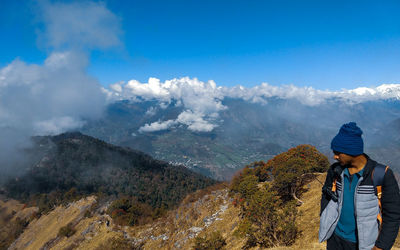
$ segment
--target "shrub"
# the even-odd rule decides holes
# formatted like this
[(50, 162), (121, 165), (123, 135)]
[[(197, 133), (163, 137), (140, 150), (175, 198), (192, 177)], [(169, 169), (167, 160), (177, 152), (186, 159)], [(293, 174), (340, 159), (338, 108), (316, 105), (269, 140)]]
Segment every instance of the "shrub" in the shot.
[(271, 172), (271, 175), (274, 180), (274, 190), (278, 192), (284, 202), (289, 201), (294, 199), (301, 203), (303, 202), (297, 197), (304, 191), (302, 187), (311, 180), (309, 176), (316, 172), (325, 172), (329, 167), (329, 162), (327, 157), (321, 153), (314, 147), (310, 145), (300, 145), (276, 156), (264, 165), (259, 168), (261, 169), (255, 172), (260, 173)]
[(297, 236), (298, 232), (295, 222), (297, 211), (295, 205), (292, 203), (283, 204), (276, 192), (272, 190), (268, 187), (268, 189), (260, 189), (252, 195), (250, 199), (247, 200), (247, 202), (242, 204), (241, 211), (242, 219), (235, 233), (237, 235), (247, 236), (246, 247), (252, 247), (258, 245), (262, 247), (275, 247), (281, 245), (292, 245)]
[(284, 163), (274, 170), (274, 176), (275, 180), (274, 184), (274, 188), (280, 195), (284, 201), (289, 201), (287, 200), (295, 199), (300, 202), (296, 195), (301, 192), (303, 187), (307, 179), (305, 174), (309, 173), (311, 172), (310, 167), (306, 164), (304, 160), (300, 158), (294, 158), (296, 159), (291, 159)]
[(69, 223), (65, 226), (60, 228), (59, 233), (58, 231), (58, 236), (61, 237), (68, 237), (68, 238), (74, 234), (75, 234), (76, 230), (73, 227), (71, 223)]
[(92, 214), (89, 209), (85, 211), (84, 216), (85, 218), (89, 218), (92, 217)]
[(128, 226), (140, 225), (151, 221), (155, 213), (153, 211), (152, 207), (147, 204), (139, 202), (133, 197), (128, 198), (123, 198), (115, 200), (110, 206), (106, 212), (112, 217), (116, 224), (123, 225), (130, 225)]
[(239, 186), (240, 184), (246, 176), (253, 175), (254, 175), (254, 170), (250, 167), (252, 166), (246, 166), (246, 167), (237, 173), (236, 173), (232, 179), (230, 186), (230, 191), (233, 192), (239, 192)]
[(257, 192), (258, 188), (258, 179), (256, 176), (252, 175), (248, 175), (243, 178), (238, 187), (238, 193), (245, 199), (246, 199), (250, 198), (253, 194)]
[[(235, 175), (231, 183), (230, 190), (234, 197), (233, 202), (234, 206), (240, 206), (241, 211), (240, 215), (241, 219), (237, 229), (234, 234), (240, 236), (247, 237), (246, 248), (257, 246), (264, 247), (288, 246), (293, 244), (299, 233), (299, 231), (295, 223), (297, 214), (296, 204), (302, 203), (299, 197), (304, 190), (303, 186), (309, 182), (313, 176), (313, 172), (323, 172), (327, 170), (329, 166), (329, 162), (326, 156), (317, 151), (312, 145), (300, 145), (276, 156), (266, 163), (262, 161), (255, 162), (245, 167), (242, 171)], [(261, 185), (260, 182), (266, 182)]]
[(300, 159), (304, 160), (304, 167), (308, 169), (311, 172), (325, 172), (328, 168), (330, 164), (328, 158), (317, 150), (314, 146), (308, 145), (300, 145), (290, 149), (286, 152), (280, 154), (276, 156), (272, 159), (268, 161), (266, 165), (262, 168), (270, 168), (274, 172), (285, 164), (290, 160), (296, 159)]
[(203, 237), (197, 236), (194, 243), (193, 249), (196, 250), (216, 250), (223, 249), (223, 248), (226, 244), (226, 242), (222, 235), (220, 231), (216, 231)]
[(63, 199), (64, 204), (67, 204), (69, 202), (78, 200), (82, 197), (78, 194), (78, 191), (76, 187), (73, 187), (67, 191), (63, 196), (64, 196)]

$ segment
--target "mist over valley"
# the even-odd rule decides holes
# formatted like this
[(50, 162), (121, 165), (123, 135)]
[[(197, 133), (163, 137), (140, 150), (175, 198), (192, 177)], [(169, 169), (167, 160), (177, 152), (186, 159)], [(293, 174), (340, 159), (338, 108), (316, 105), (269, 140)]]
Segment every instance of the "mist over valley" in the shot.
[[(190, 123), (184, 123), (176, 122), (181, 114), (187, 112), (188, 108), (178, 100), (173, 100), (167, 104), (158, 100), (140, 101), (125, 100), (116, 102), (108, 106), (105, 116), (99, 120), (89, 122), (79, 130), (84, 133), (97, 137), (114, 144), (128, 146), (145, 152), (158, 159), (164, 160), (174, 164), (181, 164), (195, 171), (217, 179), (223, 179), (227, 180), (238, 170), (254, 161), (262, 160), (266, 161), (275, 155), (300, 144), (311, 144), (331, 158), (330, 142), (342, 124), (354, 120), (364, 131), (365, 152), (375, 159), (385, 163), (398, 171), (399, 167), (400, 151), (398, 140), (400, 133), (399, 127), (400, 103), (397, 99), (379, 100), (368, 101), (354, 104), (335, 99), (329, 100), (324, 103), (313, 106), (303, 104), (297, 100), (273, 97), (264, 99), (263, 103), (234, 98), (225, 98), (220, 102), (224, 109), (218, 112), (216, 116), (205, 121), (215, 127), (210, 131), (199, 131), (190, 128)], [(170, 126), (154, 126), (154, 124), (169, 123), (174, 120)], [(151, 124), (154, 130), (142, 130)]]

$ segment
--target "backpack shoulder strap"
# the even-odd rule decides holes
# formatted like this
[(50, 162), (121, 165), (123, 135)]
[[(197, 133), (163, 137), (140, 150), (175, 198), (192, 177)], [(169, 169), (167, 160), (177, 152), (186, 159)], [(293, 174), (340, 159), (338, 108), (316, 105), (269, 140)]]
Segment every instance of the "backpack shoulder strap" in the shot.
[(377, 197), (378, 199), (379, 208), (380, 212), (377, 216), (378, 221), (380, 222), (380, 227), (382, 224), (382, 217), (381, 213), (382, 209), (381, 199), (382, 193), (382, 186), (384, 177), (386, 172), (389, 167), (378, 163), (374, 168), (372, 174), (372, 179)]
[(388, 168), (389, 167), (378, 163), (374, 168), (372, 174), (372, 178), (374, 186), (375, 187), (381, 187), (383, 183), (383, 180), (386, 172)]

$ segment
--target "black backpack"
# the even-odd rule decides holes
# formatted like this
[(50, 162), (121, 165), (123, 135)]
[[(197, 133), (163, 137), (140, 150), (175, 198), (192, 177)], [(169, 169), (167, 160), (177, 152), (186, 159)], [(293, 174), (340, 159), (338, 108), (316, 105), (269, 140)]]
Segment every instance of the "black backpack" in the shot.
[(380, 211), (377, 217), (377, 218), (379, 222), (381, 226), (382, 224), (382, 207), (381, 202), (382, 190), (382, 186), (384, 178), (386, 172), (389, 167), (378, 163), (374, 168), (372, 174), (372, 178), (374, 186), (375, 192), (378, 198), (379, 209)]

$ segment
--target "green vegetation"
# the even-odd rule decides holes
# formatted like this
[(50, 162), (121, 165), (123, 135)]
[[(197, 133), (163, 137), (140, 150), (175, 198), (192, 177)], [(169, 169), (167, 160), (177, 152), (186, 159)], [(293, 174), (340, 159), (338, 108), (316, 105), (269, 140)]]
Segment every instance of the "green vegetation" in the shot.
[(297, 211), (293, 202), (283, 203), (275, 191), (274, 191), (269, 188), (256, 190), (249, 198), (244, 200), (241, 204), (241, 215), (242, 219), (237, 230), (235, 232), (236, 235), (244, 236), (247, 237), (246, 247), (252, 247), (256, 246), (267, 247), (275, 247), (281, 245), (289, 246), (294, 243), (298, 232), (295, 222)]
[[(155, 160), (146, 154), (126, 148), (118, 147), (79, 133), (68, 133), (57, 136), (51, 137), (39, 137), (35, 138), (37, 146), (34, 150), (41, 151), (37, 154), (43, 156), (36, 165), (31, 167), (25, 175), (17, 179), (10, 180), (5, 186), (5, 192), (10, 197), (15, 198), (39, 207), (42, 214), (51, 210), (54, 206), (76, 200), (84, 196), (95, 194), (102, 197), (130, 197), (135, 204), (145, 204), (152, 215), (162, 215), (164, 210), (175, 207), (187, 194), (214, 184), (216, 181), (194, 173), (182, 166), (173, 166), (161, 161)], [(128, 224), (135, 224), (134, 219), (132, 221)]]
[(144, 224), (150, 221), (153, 216), (152, 208), (147, 204), (138, 202), (136, 198), (120, 198), (122, 199), (115, 200), (110, 206), (107, 211), (107, 212), (113, 219), (115, 223), (122, 225), (127, 225), (132, 226), (137, 225)]
[(93, 215), (90, 210), (86, 210), (84, 214), (84, 217), (87, 218), (91, 218)]
[(293, 244), (299, 234), (299, 230), (295, 224), (297, 213), (296, 205), (300, 205), (303, 202), (298, 198), (305, 191), (303, 186), (313, 179), (313, 173), (326, 171), (329, 166), (328, 158), (317, 151), (313, 146), (307, 145), (300, 145), (284, 153), (278, 155), (266, 163), (262, 162), (256, 162), (251, 165), (247, 166), (237, 175), (233, 179), (231, 183), (231, 192), (234, 197), (234, 205), (240, 206), (241, 212), (241, 221), (235, 234), (247, 238), (246, 248), (257, 246), (264, 247), (289, 246)]
[(55, 205), (61, 205), (59, 204), (65, 205), (71, 202), (78, 200), (83, 197), (84, 192), (78, 192), (77, 188), (73, 187), (64, 193), (63, 190), (54, 190), (49, 193), (38, 193), (34, 194), (30, 197), (29, 201), (39, 208), (39, 214), (46, 213), (47, 213), (53, 209)]
[(215, 231), (210, 234), (206, 235), (203, 237), (198, 236), (195, 238), (195, 242), (193, 248), (195, 250), (216, 250), (223, 249), (226, 244), (226, 242), (222, 235), (220, 231)]

